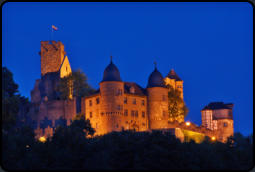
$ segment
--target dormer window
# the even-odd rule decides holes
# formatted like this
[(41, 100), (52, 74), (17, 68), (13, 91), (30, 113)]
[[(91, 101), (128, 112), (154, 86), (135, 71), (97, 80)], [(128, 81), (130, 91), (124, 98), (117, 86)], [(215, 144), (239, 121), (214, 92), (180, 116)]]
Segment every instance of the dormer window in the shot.
[(134, 94), (135, 92), (135, 88), (134, 87), (130, 87), (129, 92), (130, 90), (130, 93)]

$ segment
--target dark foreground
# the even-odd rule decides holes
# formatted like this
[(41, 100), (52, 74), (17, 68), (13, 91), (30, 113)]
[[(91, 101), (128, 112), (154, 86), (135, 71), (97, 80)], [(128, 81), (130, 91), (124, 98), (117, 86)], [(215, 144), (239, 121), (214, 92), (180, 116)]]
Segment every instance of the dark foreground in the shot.
[(33, 139), (34, 135), (33, 131), (27, 127), (13, 130), (6, 133), (2, 131), (2, 156), (1, 165), (5, 170), (20, 169), (70, 169), (74, 170), (79, 169), (180, 169), (184, 170), (189, 169), (199, 170), (206, 169), (236, 169), (247, 170), (252, 168), (253, 164), (253, 146), (252, 139), (247, 137), (243, 137), (240, 133), (236, 133), (234, 138), (235, 142), (234, 144), (230, 142), (226, 144), (205, 140), (202, 144), (197, 144), (193, 142), (183, 143), (168, 133), (164, 134), (160, 132), (146, 133), (137, 133), (129, 131), (117, 132), (111, 133), (104, 136), (91, 139), (86, 138), (74, 128), (70, 129), (60, 127), (52, 139), (42, 143)]

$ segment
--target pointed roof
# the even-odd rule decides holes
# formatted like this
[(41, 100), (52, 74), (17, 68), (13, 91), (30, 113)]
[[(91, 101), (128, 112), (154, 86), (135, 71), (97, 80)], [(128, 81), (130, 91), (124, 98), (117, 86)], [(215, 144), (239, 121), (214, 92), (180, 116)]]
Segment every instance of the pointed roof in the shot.
[(175, 73), (174, 69), (170, 69), (172, 70), (168, 73), (167, 77), (171, 79), (175, 79), (177, 81), (182, 81), (180, 77)]

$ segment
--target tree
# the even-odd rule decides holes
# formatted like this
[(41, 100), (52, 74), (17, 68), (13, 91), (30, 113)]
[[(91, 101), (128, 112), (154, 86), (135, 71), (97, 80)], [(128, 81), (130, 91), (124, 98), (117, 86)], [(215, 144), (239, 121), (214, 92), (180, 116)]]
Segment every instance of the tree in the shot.
[(71, 87), (73, 94), (74, 97), (81, 97), (86, 96), (94, 92), (95, 91), (87, 82), (87, 78), (85, 74), (79, 69), (75, 71), (74, 71), (69, 75), (63, 78), (61, 78), (58, 88), (58, 90), (60, 94), (60, 99), (65, 99), (63, 100), (69, 99), (70, 90), (70, 86)]
[(167, 86), (169, 90), (168, 93), (168, 99), (169, 103), (168, 108), (169, 116), (169, 120), (172, 121), (176, 120), (180, 122), (184, 121), (184, 119), (188, 113), (188, 109), (186, 105), (185, 104), (184, 100), (181, 98), (181, 94), (179, 90), (173, 88), (172, 86), (168, 85)]
[(16, 123), (17, 115), (17, 114), (19, 110), (19, 101), (20, 95), (16, 94), (18, 93), (18, 85), (14, 82), (13, 77), (13, 75), (6, 67), (2, 67), (2, 119), (3, 129), (8, 129)]

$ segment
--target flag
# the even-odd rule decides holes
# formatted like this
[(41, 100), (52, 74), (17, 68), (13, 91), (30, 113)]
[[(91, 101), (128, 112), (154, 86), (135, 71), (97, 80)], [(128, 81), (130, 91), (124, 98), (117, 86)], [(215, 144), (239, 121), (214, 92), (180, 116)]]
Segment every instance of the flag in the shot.
[(55, 26), (53, 25), (52, 24), (52, 29), (56, 31), (57, 30), (59, 29)]

